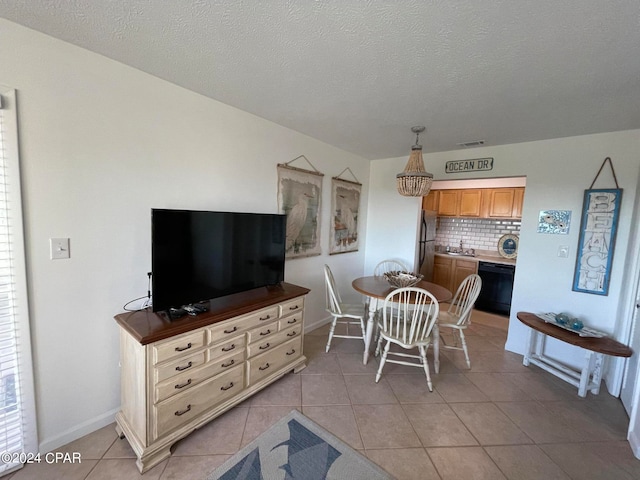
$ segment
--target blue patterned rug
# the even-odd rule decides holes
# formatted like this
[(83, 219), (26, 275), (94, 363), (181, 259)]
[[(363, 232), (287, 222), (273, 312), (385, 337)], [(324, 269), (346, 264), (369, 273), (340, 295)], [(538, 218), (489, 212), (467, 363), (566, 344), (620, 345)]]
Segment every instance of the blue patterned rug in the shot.
[(362, 455), (328, 432), (320, 427), (297, 411), (293, 410), (256, 439), (230, 458), (210, 475), (207, 480), (318, 480), (322, 479), (349, 480), (389, 480), (394, 478)]

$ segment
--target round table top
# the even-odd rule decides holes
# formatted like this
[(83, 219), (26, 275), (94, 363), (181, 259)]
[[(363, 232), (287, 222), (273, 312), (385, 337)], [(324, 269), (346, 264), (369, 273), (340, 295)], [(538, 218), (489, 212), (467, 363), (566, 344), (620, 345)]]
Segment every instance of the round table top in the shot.
[[(355, 279), (352, 283), (353, 288), (359, 292), (370, 297), (381, 299), (385, 299), (387, 295), (393, 291), (395, 287), (391, 286), (383, 276), (368, 276)], [(452, 293), (446, 288), (431, 282), (421, 280), (415, 287), (424, 289), (430, 292), (440, 302), (449, 301), (452, 297)]]

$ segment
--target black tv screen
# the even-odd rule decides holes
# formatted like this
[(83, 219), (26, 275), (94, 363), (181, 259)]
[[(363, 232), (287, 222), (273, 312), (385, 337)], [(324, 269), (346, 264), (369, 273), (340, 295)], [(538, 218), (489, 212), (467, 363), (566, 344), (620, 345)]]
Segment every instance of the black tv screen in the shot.
[(256, 288), (278, 284), (284, 280), (286, 215), (159, 209), (152, 209), (152, 287), (154, 312), (166, 310)]

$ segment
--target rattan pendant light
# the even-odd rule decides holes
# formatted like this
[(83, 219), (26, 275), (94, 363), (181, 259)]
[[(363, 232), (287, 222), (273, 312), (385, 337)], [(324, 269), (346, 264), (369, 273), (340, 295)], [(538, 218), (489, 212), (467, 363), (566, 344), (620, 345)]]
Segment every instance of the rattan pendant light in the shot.
[(419, 144), (419, 134), (425, 131), (425, 126), (416, 126), (411, 129), (416, 135), (416, 144), (412, 146), (412, 150), (407, 164), (404, 171), (396, 175), (397, 181), (397, 188), (399, 193), (404, 196), (410, 196), (417, 197), (426, 196), (430, 191), (433, 180), (433, 175), (425, 170), (422, 154), (422, 145)]

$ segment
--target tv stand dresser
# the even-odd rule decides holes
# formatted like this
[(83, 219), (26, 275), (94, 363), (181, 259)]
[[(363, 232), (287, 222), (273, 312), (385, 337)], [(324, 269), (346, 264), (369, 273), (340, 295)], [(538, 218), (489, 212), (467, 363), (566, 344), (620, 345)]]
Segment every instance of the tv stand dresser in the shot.
[(116, 415), (116, 430), (121, 439), (126, 437), (137, 457), (137, 468), (143, 473), (170, 456), (173, 444), (291, 371), (297, 372), (306, 367), (306, 358), (303, 354), (304, 299), (309, 289), (286, 283), (277, 286), (260, 288), (211, 300), (209, 312), (172, 321), (147, 309), (115, 316), (120, 332), (121, 385), (121, 409)]

